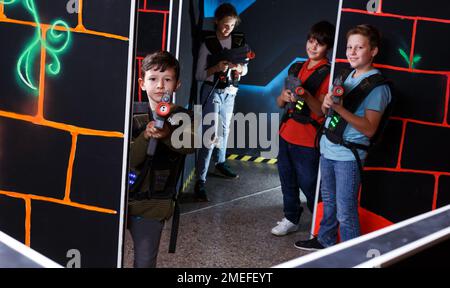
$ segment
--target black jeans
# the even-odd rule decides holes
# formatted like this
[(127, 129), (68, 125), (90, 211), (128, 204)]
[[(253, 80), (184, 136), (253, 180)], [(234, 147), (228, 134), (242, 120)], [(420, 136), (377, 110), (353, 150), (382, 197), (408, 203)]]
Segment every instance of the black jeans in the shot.
[(159, 246), (162, 230), (164, 226), (164, 221), (162, 221), (134, 216), (128, 216), (128, 225), (134, 244), (134, 268), (155, 268), (156, 264)]

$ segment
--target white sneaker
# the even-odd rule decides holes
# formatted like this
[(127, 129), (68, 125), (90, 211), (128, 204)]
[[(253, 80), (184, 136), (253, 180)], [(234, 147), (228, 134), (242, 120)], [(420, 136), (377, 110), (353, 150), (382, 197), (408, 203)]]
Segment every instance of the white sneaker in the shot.
[(297, 223), (297, 225), (289, 221), (288, 219), (284, 218), (279, 222), (277, 222), (278, 225), (273, 228), (272, 227), (271, 233), (274, 235), (279, 236), (283, 236), (296, 231), (299, 229), (299, 225)]

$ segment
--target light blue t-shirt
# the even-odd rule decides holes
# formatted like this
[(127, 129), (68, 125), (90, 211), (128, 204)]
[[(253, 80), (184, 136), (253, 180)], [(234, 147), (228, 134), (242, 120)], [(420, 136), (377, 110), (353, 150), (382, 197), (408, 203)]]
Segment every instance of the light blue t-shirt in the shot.
[[(363, 118), (366, 110), (373, 110), (383, 113), (386, 107), (391, 100), (391, 92), (388, 85), (382, 85), (373, 89), (357, 109), (354, 114)], [(354, 161), (355, 158), (351, 150), (341, 145), (330, 142), (324, 134), (321, 138), (320, 145), (321, 154), (327, 159), (339, 161)], [(348, 124), (343, 134), (344, 140), (351, 142), (367, 145), (369, 144), (369, 138), (357, 130), (350, 124)], [(348, 92), (355, 88), (364, 79), (375, 74), (380, 73), (380, 71), (375, 68), (356, 78), (352, 78), (356, 70), (353, 70), (343, 84), (346, 92)], [(361, 160), (365, 159), (367, 155), (366, 151), (358, 149), (358, 152)], [(327, 128), (331, 119), (328, 117), (324, 126)]]

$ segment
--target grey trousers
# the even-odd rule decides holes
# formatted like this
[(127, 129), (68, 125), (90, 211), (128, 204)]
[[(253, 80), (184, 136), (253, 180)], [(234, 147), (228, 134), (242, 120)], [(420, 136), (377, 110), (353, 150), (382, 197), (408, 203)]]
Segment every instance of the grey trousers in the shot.
[(164, 226), (164, 221), (162, 221), (133, 216), (128, 216), (128, 227), (131, 233), (134, 245), (134, 268), (155, 268), (156, 266), (157, 258), (161, 236), (162, 230)]

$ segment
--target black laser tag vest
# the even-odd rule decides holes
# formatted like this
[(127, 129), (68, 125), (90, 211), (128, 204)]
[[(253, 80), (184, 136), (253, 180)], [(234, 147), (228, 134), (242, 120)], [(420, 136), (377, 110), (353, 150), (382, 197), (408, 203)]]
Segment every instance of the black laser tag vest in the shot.
[[(212, 67), (218, 63), (211, 63), (211, 56), (215, 55), (219, 53), (224, 49), (217, 38), (216, 31), (204, 31), (204, 42), (207, 48), (211, 54), (207, 59), (207, 68)], [(231, 49), (241, 47), (245, 45), (245, 40), (244, 33), (238, 32), (231, 32)], [(230, 83), (228, 82), (219, 81), (216, 87), (218, 89), (223, 89), (231, 85), (238, 87), (239, 80), (235, 80)], [(220, 77), (226, 74), (222, 72), (214, 73), (214, 84)]]
[[(138, 168), (139, 172), (135, 184), (130, 187), (130, 198), (135, 200), (154, 199), (171, 199), (176, 200), (177, 192), (177, 185), (179, 177), (183, 167), (185, 155), (172, 150), (166, 145), (161, 142), (159, 142), (153, 157), (147, 157), (147, 160)], [(141, 187), (148, 174), (150, 174), (150, 181), (148, 191), (142, 191)], [(172, 114), (185, 111), (183, 108), (178, 107)], [(151, 111), (149, 114), (149, 121), (154, 120)]]
[[(343, 134), (348, 124), (346, 120), (341, 117), (338, 113), (334, 111), (329, 122), (328, 128), (324, 128), (323, 134), (325, 134), (328, 140), (333, 143), (341, 145), (351, 150), (357, 160), (361, 173), (362, 171), (362, 164), (357, 149), (368, 151), (371, 147), (379, 142), (385, 127), (392, 112), (394, 100), (393, 94), (391, 101), (388, 105), (383, 113), (383, 115), (376, 132), (373, 137), (370, 138), (370, 143), (368, 146), (362, 144), (350, 142), (343, 139)], [(382, 74), (374, 74), (362, 80), (360, 84), (350, 91), (345, 93), (343, 99), (343, 106), (350, 112), (354, 114), (358, 108), (374, 88), (385, 84), (390, 85), (390, 82)], [(348, 69), (344, 69), (340, 74), (345, 81), (352, 70)]]
[[(329, 64), (325, 64), (316, 69), (307, 79), (302, 85), (310, 94), (315, 96), (322, 83), (329, 74), (331, 68)], [(311, 117), (311, 111), (308, 105), (305, 104), (301, 106), (301, 110), (295, 108), (292, 113), (285, 113), (282, 118), (282, 123), (286, 122), (287, 120), (291, 118), (300, 123), (305, 124), (309, 124), (313, 125), (316, 129), (320, 129), (320, 124), (316, 120)], [(296, 62), (291, 65), (288, 71), (288, 75), (299, 77), (300, 70), (301, 70), (305, 62)]]

